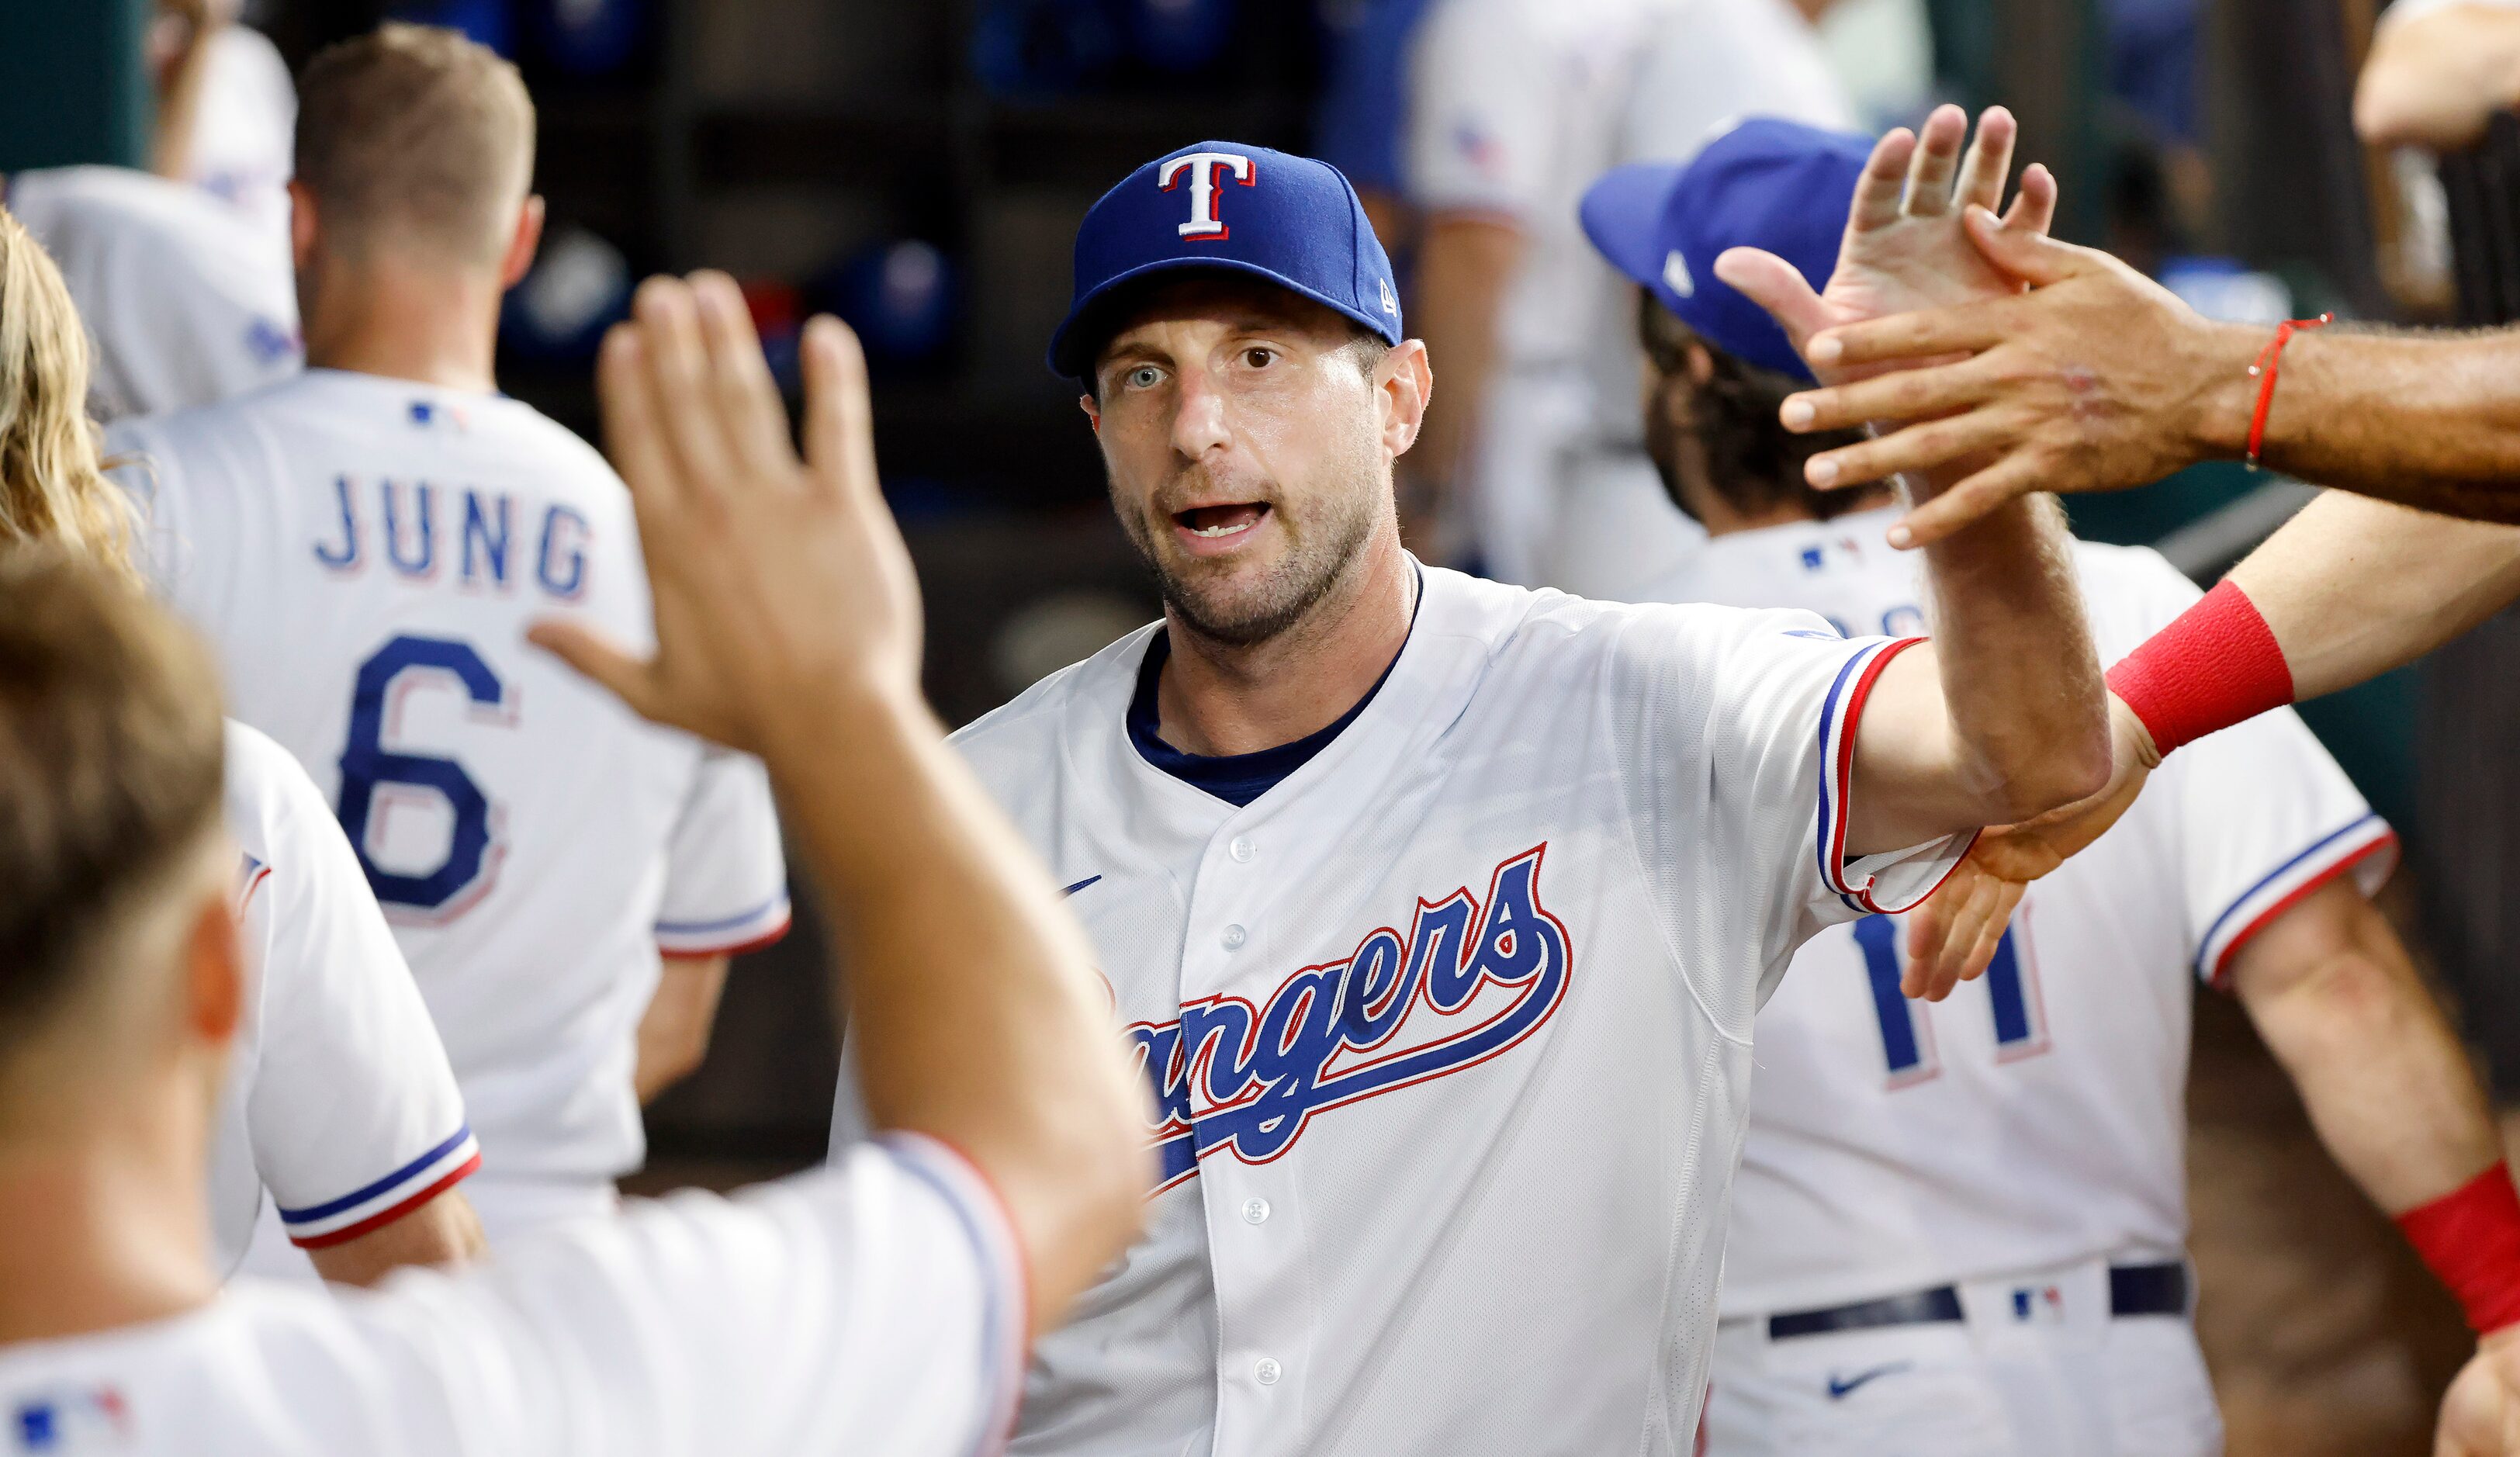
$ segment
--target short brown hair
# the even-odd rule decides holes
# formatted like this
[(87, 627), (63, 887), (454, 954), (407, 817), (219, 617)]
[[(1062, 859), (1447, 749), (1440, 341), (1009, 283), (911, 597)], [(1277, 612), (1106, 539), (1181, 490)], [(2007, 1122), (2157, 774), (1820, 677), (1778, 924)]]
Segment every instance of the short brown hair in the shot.
[(531, 184), (536, 113), (514, 66), (453, 29), (390, 23), (370, 33), (334, 45), (314, 57), (300, 82), (294, 152), (295, 178), (314, 196), (328, 235), (353, 253), (381, 246), (413, 249), (437, 258), (475, 265), (495, 262), (505, 250), (514, 208)]
[(188, 630), (101, 564), (58, 547), (0, 547), (0, 1068), (88, 983), (98, 956), (136, 904), (199, 849), (220, 811), (224, 749), (217, 681), (207, 654)]

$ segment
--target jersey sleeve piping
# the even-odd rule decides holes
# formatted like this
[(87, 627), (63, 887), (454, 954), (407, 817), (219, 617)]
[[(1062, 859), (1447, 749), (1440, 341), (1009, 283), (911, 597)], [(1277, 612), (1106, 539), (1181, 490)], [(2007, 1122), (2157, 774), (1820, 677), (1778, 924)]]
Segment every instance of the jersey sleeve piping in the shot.
[(2232, 899), (2212, 922), (2199, 947), (2194, 964), (2195, 974), (2217, 988), (2223, 985), (2233, 957), (2251, 938), (2303, 899), (2331, 881), (2379, 855), (2394, 858), (2398, 842), (2394, 830), (2375, 813), (2366, 811), (2354, 821), (2318, 839)]
[(280, 1217), (292, 1244), (304, 1249), (318, 1249), (348, 1242), (403, 1217), (476, 1171), (482, 1161), (469, 1125), (458, 1128), (453, 1136), (393, 1172), (361, 1189), (325, 1204), (301, 1209), (279, 1208)]
[(1868, 874), (1859, 882), (1847, 876), (1845, 847), (1851, 815), (1849, 791), (1857, 733), (1868, 699), (1881, 671), (1893, 658), (1926, 640), (1918, 636), (1872, 644), (1850, 657), (1841, 667), (1823, 703), (1819, 733), (1822, 761), (1819, 799), (1818, 866), (1824, 886), (1855, 911), (1897, 915), (1931, 894), (1930, 889), (1907, 905), (1894, 907), (1878, 903), (1871, 893), (1875, 879)]
[(782, 938), (789, 929), (792, 912), (790, 898), (784, 888), (768, 901), (733, 916), (702, 921), (657, 922), (652, 929), (655, 941), (663, 955), (678, 957), (701, 957), (738, 954), (766, 947)]
[(971, 1450), (980, 1457), (999, 1457), (1012, 1439), (1025, 1371), (1030, 1313), (1028, 1266), (1012, 1214), (986, 1173), (958, 1150), (931, 1135), (893, 1131), (877, 1140), (906, 1171), (931, 1187), (952, 1207), (979, 1263), (986, 1291), (982, 1337), (986, 1362), (982, 1380), (988, 1405)]

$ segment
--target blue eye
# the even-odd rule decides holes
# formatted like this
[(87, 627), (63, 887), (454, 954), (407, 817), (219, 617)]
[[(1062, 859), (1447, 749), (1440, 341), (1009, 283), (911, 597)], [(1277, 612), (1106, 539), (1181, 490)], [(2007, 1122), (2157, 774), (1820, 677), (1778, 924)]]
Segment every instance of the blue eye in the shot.
[(1150, 388), (1160, 381), (1160, 371), (1151, 366), (1142, 365), (1130, 371), (1125, 380), (1132, 388)]

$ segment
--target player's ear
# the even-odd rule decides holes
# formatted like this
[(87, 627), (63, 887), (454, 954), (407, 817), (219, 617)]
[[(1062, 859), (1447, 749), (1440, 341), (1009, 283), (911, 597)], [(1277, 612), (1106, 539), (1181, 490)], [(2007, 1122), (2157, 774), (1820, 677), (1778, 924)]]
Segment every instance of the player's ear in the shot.
[(531, 266), (543, 233), (546, 217), (546, 201), (538, 195), (531, 195), (524, 201), (501, 264), (501, 286), (510, 289), (521, 281)]
[(317, 245), (320, 225), (319, 213), (312, 192), (301, 182), (293, 179), (286, 185), (291, 202), (291, 239), (293, 270), (301, 274), (305, 273)]
[(224, 885), (214, 885), (201, 898), (184, 936), (183, 1020), (187, 1031), (200, 1042), (224, 1050), (234, 1039), (241, 1023), (246, 997), (246, 974), (234, 908)]
[(1409, 339), (1387, 352), (1376, 367), (1373, 379), (1381, 408), (1381, 431), (1384, 446), (1394, 458), (1407, 452), (1418, 438), (1432, 392), (1431, 363), (1423, 341)]
[(1091, 391), (1079, 394), (1078, 402), (1080, 409), (1088, 416), (1091, 427), (1099, 437), (1101, 426), (1101, 418), (1098, 401)]

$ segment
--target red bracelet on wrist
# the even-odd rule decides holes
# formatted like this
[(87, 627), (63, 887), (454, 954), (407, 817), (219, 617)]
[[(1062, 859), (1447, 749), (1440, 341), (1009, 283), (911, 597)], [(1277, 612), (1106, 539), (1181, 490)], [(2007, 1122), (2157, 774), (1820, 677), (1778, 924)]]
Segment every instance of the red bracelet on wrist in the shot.
[(2398, 1216), (2396, 1222), (2423, 1260), (2461, 1302), (2470, 1326), (2481, 1336), (2520, 1322), (2520, 1193), (2515, 1193), (2507, 1163), (2498, 1161), (2456, 1190)]
[(2294, 681), (2278, 643), (2257, 610), (2237, 585), (2227, 579), (2109, 670), (2107, 685), (2143, 722), (2159, 754), (2294, 701)]
[(2297, 332), (2321, 327), (2332, 321), (2333, 314), (2324, 312), (2315, 318), (2286, 321), (2279, 325), (2273, 338), (2262, 350), (2247, 373), (2261, 382), (2247, 437), (2245, 464), (2250, 471), (2257, 471), (2282, 351)]

